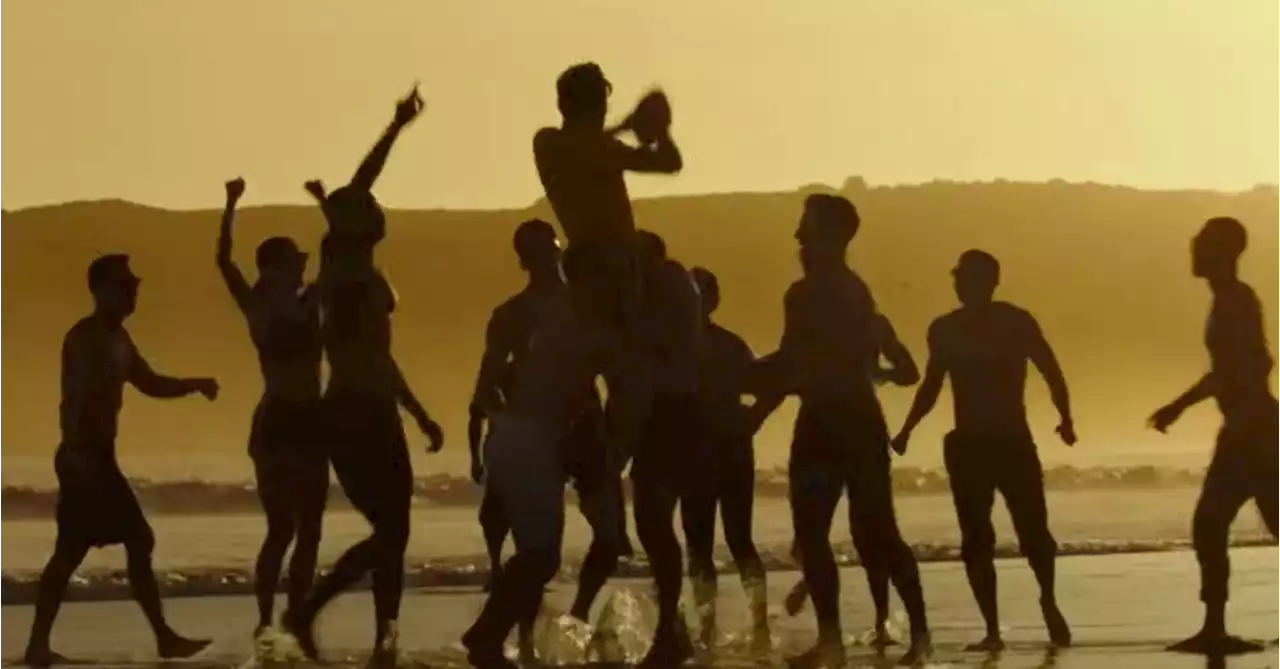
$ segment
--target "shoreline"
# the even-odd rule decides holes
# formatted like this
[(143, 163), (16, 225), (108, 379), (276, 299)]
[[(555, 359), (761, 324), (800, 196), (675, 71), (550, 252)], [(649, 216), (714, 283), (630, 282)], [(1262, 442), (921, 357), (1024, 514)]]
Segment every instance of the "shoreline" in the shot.
[[(190, 598), (253, 595), (252, 569), (208, 567), (202, 568), (157, 570), (157, 579), (164, 598)], [(475, 555), (424, 561), (407, 558), (405, 589), (444, 588), (480, 588), (487, 582), (489, 572), (487, 556)], [(65, 602), (130, 600), (132, 596), (125, 569), (96, 569), (76, 573), (68, 588)], [(1061, 542), (1058, 553), (1059, 557), (1072, 557), (1173, 552), (1191, 550), (1190, 539), (1139, 542), (1089, 541)], [(31, 605), (35, 600), (39, 573), (29, 571), (5, 572), (0, 587), (0, 606)], [(959, 545), (916, 544), (912, 549), (920, 563), (960, 562)], [(789, 545), (760, 546), (767, 572), (795, 571), (798, 567), (789, 554)], [(619, 565), (616, 578), (646, 578), (649, 574), (647, 559), (640, 555)], [(1277, 546), (1276, 539), (1261, 535), (1232, 539), (1232, 548)], [(861, 561), (850, 545), (834, 546), (839, 568), (859, 566)], [(1020, 559), (1020, 553), (1016, 544), (1006, 542), (997, 545), (996, 556), (998, 560)], [(722, 575), (736, 573), (736, 568), (722, 547), (716, 554), (717, 571)], [(557, 577), (557, 581), (573, 581), (579, 568), (580, 556), (573, 556)], [(284, 592), (288, 569), (282, 576), (279, 592)], [(355, 589), (368, 589), (367, 577)], [(327, 565), (318, 570), (322, 574), (328, 570)]]

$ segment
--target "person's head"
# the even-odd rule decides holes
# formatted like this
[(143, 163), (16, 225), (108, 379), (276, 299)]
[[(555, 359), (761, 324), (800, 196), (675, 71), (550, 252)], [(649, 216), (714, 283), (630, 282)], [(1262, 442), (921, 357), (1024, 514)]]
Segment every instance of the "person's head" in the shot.
[(1234, 277), (1236, 273), (1239, 258), (1247, 246), (1247, 234), (1245, 228), (1237, 219), (1228, 217), (1216, 217), (1207, 221), (1194, 239), (1192, 245), (1192, 270), (1194, 276), (1211, 280)]
[(290, 290), (301, 288), (308, 259), (308, 255), (300, 250), (294, 240), (288, 237), (279, 236), (266, 239), (257, 247), (255, 258), (260, 282)]
[(95, 310), (99, 312), (115, 318), (124, 319), (135, 311), (140, 279), (133, 274), (129, 265), (129, 256), (125, 254), (109, 254), (97, 258), (89, 266), (87, 274), (88, 286), (95, 303)]
[(322, 208), (331, 232), (358, 240), (370, 246), (375, 245), (385, 237), (386, 225), (385, 215), (375, 197), (369, 191), (345, 185), (328, 194), (323, 203)]
[(551, 273), (557, 271), (561, 258), (561, 247), (554, 227), (546, 221), (536, 218), (525, 221), (518, 226), (513, 236), (513, 245), (522, 269), (531, 273)]
[(612, 87), (597, 63), (587, 62), (571, 66), (558, 77), (556, 84), (558, 108), (565, 122), (586, 122), (603, 124), (607, 110), (607, 101), (612, 91)]
[(999, 282), (1000, 266), (996, 258), (987, 252), (979, 250), (969, 250), (962, 253), (956, 266), (952, 271), (955, 291), (961, 303), (967, 306), (979, 305), (991, 302), (996, 288)]
[(854, 206), (848, 199), (841, 196), (822, 194), (812, 194), (806, 198), (802, 215), (795, 237), (800, 246), (801, 259), (806, 268), (826, 262), (836, 262), (843, 263), (848, 246), (858, 231), (860, 224), (859, 214)]
[(575, 312), (585, 320), (596, 322), (606, 322), (616, 310), (615, 295), (607, 281), (602, 280), (607, 268), (602, 265), (604, 261), (600, 255), (580, 246), (570, 246), (563, 254), (563, 270)]
[(703, 315), (708, 318), (713, 314), (720, 304), (720, 290), (717, 276), (706, 267), (696, 266), (690, 272), (701, 297), (701, 304)]
[(642, 268), (646, 270), (652, 270), (661, 265), (668, 257), (667, 247), (664, 239), (653, 231), (645, 229), (636, 230), (636, 245), (637, 257)]

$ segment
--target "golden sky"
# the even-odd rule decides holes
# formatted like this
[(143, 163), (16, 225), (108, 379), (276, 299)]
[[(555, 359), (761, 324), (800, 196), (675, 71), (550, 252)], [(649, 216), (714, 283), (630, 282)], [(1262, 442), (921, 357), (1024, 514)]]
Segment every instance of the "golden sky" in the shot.
[(3, 206), (8, 209), (74, 199), (117, 197), (173, 208), (217, 207), (223, 179), (240, 174), (250, 182), (248, 203), (306, 201), (299, 184), (311, 177), (343, 182), (390, 115), (394, 99), (420, 78), (429, 110), (401, 141), (377, 193), (393, 207), (520, 207), (540, 196), (529, 141), (538, 126), (556, 122), (553, 79), (568, 63), (598, 60), (615, 84), (615, 107), (627, 106), (652, 84), (662, 84), (674, 99), (676, 137), (686, 154), (686, 171), (677, 178), (636, 179), (634, 194), (789, 189), (811, 182), (838, 184), (852, 174), (877, 184), (950, 179), (1091, 180), (1145, 187), (1239, 189), (1277, 180), (1277, 2), (1273, 0), (909, 0), (707, 0), (439, 0), (355, 2), (212, 0), (10, 0), (3, 5)]

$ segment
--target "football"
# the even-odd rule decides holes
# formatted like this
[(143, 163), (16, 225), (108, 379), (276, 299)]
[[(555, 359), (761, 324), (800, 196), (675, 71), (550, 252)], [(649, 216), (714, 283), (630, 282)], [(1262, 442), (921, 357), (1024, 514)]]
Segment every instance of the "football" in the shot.
[(652, 143), (659, 136), (668, 129), (672, 121), (672, 113), (668, 98), (662, 91), (656, 90), (649, 93), (638, 103), (632, 116), (632, 128), (638, 140), (645, 144)]

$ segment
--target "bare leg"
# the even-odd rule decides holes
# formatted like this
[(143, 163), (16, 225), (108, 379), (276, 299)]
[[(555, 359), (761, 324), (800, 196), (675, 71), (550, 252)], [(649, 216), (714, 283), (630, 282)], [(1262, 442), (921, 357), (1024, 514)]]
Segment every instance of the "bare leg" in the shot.
[(24, 657), (24, 663), (33, 666), (46, 666), (66, 659), (51, 650), (50, 643), (51, 631), (70, 579), (87, 554), (88, 546), (84, 544), (60, 539), (41, 576), (33, 626)]

